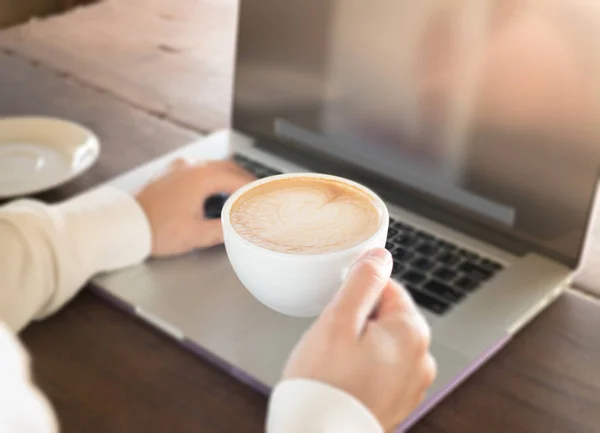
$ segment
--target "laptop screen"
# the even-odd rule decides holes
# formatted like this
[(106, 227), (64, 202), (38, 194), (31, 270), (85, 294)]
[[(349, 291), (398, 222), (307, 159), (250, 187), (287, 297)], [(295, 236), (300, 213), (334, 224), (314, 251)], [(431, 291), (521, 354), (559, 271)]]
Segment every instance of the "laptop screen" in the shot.
[(472, 219), (494, 231), (538, 247), (573, 266), (580, 254), (597, 179), (600, 150), (600, 6), (594, 2), (497, 0), (430, 1), (384, 0), (372, 3), (361, 0), (241, 0), (235, 85), (234, 126), (238, 130), (339, 159), (378, 175), (442, 208), (450, 207), (466, 220)]

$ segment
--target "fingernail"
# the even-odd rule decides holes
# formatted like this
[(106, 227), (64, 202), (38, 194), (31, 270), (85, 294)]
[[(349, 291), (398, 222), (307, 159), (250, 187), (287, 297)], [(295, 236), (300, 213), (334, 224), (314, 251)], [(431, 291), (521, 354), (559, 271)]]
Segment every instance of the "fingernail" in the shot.
[(386, 264), (391, 261), (391, 254), (386, 249), (380, 248), (375, 249), (371, 250), (365, 254), (364, 258), (375, 261), (381, 264)]

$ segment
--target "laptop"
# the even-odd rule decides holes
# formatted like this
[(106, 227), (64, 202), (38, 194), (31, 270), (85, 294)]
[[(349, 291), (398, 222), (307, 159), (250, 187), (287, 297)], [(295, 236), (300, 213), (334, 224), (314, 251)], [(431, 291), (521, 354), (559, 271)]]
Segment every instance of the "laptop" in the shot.
[[(323, 172), (347, 177), (369, 186), (386, 201), (391, 215), (387, 245), (394, 258), (393, 277), (409, 291), (432, 327), (432, 352), (439, 366), (439, 374), (421, 406), (399, 428), (406, 430), (487, 360), (568, 287), (581, 256), (597, 184), (598, 150), (593, 137), (570, 116), (571, 128), (561, 128), (554, 122), (535, 122), (540, 107), (515, 104), (512, 108), (493, 98), (506, 93), (520, 95), (510, 79), (493, 82), (496, 92), (490, 92), (481, 62), (486, 45), (474, 47), (458, 36), (454, 49), (459, 47), (461, 80), (452, 81), (452, 74), (414, 74), (406, 61), (416, 39), (397, 23), (406, 21), (399, 12), (410, 15), (413, 1), (382, 2), (376, 6), (360, 1), (261, 0), (240, 2), (232, 126), (113, 180), (111, 184), (133, 192), (164, 169), (173, 158), (184, 157), (191, 161), (230, 157), (260, 178), (287, 172)], [(170, 259), (155, 260), (94, 279), (100, 293), (265, 394), (276, 384), (288, 355), (312, 320), (283, 316), (262, 305), (238, 282), (222, 247)], [(422, 80), (429, 78), (437, 80), (429, 87)]]

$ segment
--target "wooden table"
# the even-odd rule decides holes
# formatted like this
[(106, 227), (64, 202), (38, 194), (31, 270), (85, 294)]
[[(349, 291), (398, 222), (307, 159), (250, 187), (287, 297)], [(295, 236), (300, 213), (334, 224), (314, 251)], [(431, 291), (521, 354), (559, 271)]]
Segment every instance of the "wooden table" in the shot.
[[(137, 320), (122, 313), (89, 292), (85, 291), (53, 318), (29, 327), (22, 336), (33, 356), (35, 377), (56, 407), (64, 432), (258, 432), (263, 431), (265, 398)], [(600, 379), (598, 363), (600, 356), (600, 303), (568, 292), (511, 343), (413, 429), (417, 433), (530, 433), (600, 432)], [(202, 118), (201, 104), (197, 104), (193, 123), (171, 114), (185, 112), (181, 108), (168, 113), (151, 108), (95, 83), (95, 68), (86, 69), (88, 76), (69, 73), (56, 73), (56, 66), (49, 60), (50, 68), (27, 60), (29, 51), (16, 46), (8, 50), (13, 54), (0, 54), (0, 115), (41, 114), (65, 116), (88, 125), (99, 134), (103, 147), (101, 160), (89, 173), (64, 187), (39, 197), (52, 202), (67, 197), (194, 139), (204, 129), (192, 124)], [(227, 4), (230, 0), (196, 0), (200, 4)], [(205, 116), (225, 111), (221, 104)], [(144, 89), (140, 87), (138, 96), (143, 97)], [(176, 9), (184, 16), (184, 6)], [(116, 1), (106, 0), (114, 8)], [(7, 42), (0, 35), (0, 45)]]
[(0, 32), (0, 50), (12, 52), (40, 63), (152, 114), (203, 132), (225, 127), (229, 124), (230, 104), (232, 85), (237, 0), (104, 0), (97, 5), (79, 8), (61, 16), (33, 22)]

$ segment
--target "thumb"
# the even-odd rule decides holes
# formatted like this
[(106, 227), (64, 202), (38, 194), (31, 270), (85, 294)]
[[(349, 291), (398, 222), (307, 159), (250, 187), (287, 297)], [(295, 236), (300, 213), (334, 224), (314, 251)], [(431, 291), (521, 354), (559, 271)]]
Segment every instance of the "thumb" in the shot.
[(389, 280), (392, 267), (392, 256), (387, 250), (379, 248), (369, 251), (354, 264), (340, 290), (326, 310), (326, 314), (331, 314), (336, 321), (353, 330), (357, 335), (361, 333), (366, 322), (376, 307)]

